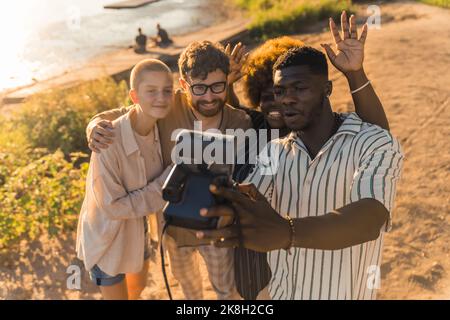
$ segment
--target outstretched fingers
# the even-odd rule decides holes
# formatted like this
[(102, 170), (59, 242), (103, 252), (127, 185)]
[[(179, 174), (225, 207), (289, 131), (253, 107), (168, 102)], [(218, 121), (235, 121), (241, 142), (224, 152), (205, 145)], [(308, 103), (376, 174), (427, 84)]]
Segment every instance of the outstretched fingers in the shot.
[(365, 44), (366, 39), (367, 37), (368, 31), (368, 27), (367, 22), (365, 25), (364, 23), (359, 41), (363, 44)]
[(350, 24), (350, 38), (354, 39), (358, 39), (357, 28), (355, 15), (351, 15), (349, 20)]
[(228, 43), (225, 48), (225, 52), (227, 56), (230, 56), (231, 54), (231, 47), (230, 43)]
[(349, 28), (349, 24), (348, 24), (346, 11), (343, 11), (341, 15), (341, 27), (344, 38), (344, 40), (350, 38)]
[(243, 44), (239, 43), (235, 45), (231, 53), (231, 58), (234, 60), (238, 60), (240, 56), (242, 45)]
[(332, 18), (330, 18), (329, 21), (330, 30), (334, 39), (336, 45), (342, 41), (342, 40), (336, 25)]

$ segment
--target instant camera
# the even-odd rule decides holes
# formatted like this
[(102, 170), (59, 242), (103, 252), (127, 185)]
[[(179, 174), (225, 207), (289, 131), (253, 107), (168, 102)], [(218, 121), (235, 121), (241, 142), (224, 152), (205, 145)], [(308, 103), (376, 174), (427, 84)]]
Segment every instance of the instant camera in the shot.
[(183, 130), (176, 136), (176, 143), (172, 153), (172, 159), (175, 164), (164, 184), (162, 190), (163, 199), (168, 202), (162, 211), (167, 224), (179, 227), (197, 230), (214, 229), (218, 227), (219, 218), (212, 218), (202, 217), (199, 212), (201, 208), (207, 208), (219, 204), (224, 204), (225, 200), (212, 194), (209, 189), (212, 183), (219, 186), (232, 186), (232, 175), (234, 168), (235, 137), (223, 134), (188, 130)]

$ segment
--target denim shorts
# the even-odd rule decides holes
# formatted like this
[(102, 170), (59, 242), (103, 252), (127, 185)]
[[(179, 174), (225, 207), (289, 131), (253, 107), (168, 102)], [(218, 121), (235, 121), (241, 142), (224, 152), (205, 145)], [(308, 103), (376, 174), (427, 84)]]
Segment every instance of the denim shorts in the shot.
[[(89, 272), (90, 279), (98, 286), (111, 286), (119, 283), (124, 280), (125, 274), (121, 273), (114, 276), (111, 276), (101, 270), (98, 266), (99, 265), (95, 265)], [(144, 241), (144, 260), (150, 259), (151, 255), (151, 251), (149, 238), (148, 234), (148, 230), (147, 217), (144, 217), (144, 228), (145, 232)]]

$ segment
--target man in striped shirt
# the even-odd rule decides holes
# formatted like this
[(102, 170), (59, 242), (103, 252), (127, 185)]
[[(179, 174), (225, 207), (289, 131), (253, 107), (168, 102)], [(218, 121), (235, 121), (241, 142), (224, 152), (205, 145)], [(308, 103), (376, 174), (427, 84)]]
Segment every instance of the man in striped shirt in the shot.
[[(396, 186), (402, 168), (403, 156), (399, 142), (386, 131), (377, 126), (363, 122), (356, 114), (337, 114), (333, 112), (328, 98), (332, 90), (325, 57), (322, 53), (310, 47), (293, 48), (278, 59), (274, 67), (274, 87), (275, 97), (282, 105), (283, 119), (293, 132), (284, 138), (273, 140), (268, 145), (266, 157), (262, 153), (256, 168), (247, 180), (250, 184), (244, 184), (235, 189), (211, 187), (211, 191), (231, 201), (233, 208), (221, 206), (200, 210), (203, 216), (237, 215), (240, 223), (218, 230), (197, 232), (198, 238), (211, 239), (219, 248), (241, 245), (252, 250), (267, 252), (272, 274), (266, 298), (279, 299), (374, 299), (379, 285), (381, 257), (384, 233), (389, 230)], [(355, 94), (362, 91), (367, 84), (351, 92)]]

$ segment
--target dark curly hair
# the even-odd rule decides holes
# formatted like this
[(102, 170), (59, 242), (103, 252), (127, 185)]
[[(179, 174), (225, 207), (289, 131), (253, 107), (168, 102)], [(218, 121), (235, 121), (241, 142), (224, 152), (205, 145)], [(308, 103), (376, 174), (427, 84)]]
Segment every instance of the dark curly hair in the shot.
[(325, 54), (318, 50), (312, 47), (305, 46), (293, 48), (289, 50), (279, 57), (273, 67), (273, 73), (275, 71), (293, 66), (307, 65), (313, 73), (328, 76), (328, 69), (327, 60)]
[(245, 75), (243, 79), (244, 90), (252, 106), (257, 107), (260, 103), (261, 92), (265, 89), (273, 85), (273, 74), (272, 70), (274, 64), (278, 58), (280, 56), (291, 48), (305, 45), (301, 40), (286, 36), (283, 36), (266, 41), (266, 42), (253, 51), (248, 60), (244, 71)]
[(181, 77), (185, 79), (188, 75), (195, 78), (205, 79), (209, 73), (219, 69), (228, 75), (230, 71), (230, 64), (228, 56), (226, 54), (222, 45), (218, 43), (213, 43), (209, 41), (195, 41), (188, 45), (179, 57), (178, 64)]

